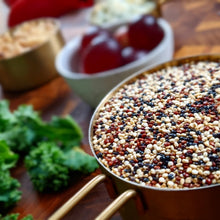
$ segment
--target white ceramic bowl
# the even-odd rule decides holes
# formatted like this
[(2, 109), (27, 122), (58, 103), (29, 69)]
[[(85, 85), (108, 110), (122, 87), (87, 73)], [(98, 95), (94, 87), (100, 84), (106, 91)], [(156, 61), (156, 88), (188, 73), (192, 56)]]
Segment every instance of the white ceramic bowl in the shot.
[(78, 73), (71, 71), (70, 61), (74, 53), (78, 52), (78, 48), (81, 38), (80, 36), (74, 38), (64, 46), (64, 47), (56, 57), (56, 67), (58, 72), (66, 81), (69, 85), (71, 89), (79, 95), (82, 99), (88, 103), (93, 107), (96, 107), (105, 95), (115, 86), (124, 79), (134, 73), (142, 69), (146, 70), (161, 63), (171, 60), (173, 56), (173, 52), (174, 44), (172, 28), (170, 26), (163, 18), (158, 19), (159, 24), (163, 29), (165, 34), (163, 39), (159, 45), (150, 52), (144, 57), (138, 60), (123, 66), (111, 70), (90, 75), (88, 74)]

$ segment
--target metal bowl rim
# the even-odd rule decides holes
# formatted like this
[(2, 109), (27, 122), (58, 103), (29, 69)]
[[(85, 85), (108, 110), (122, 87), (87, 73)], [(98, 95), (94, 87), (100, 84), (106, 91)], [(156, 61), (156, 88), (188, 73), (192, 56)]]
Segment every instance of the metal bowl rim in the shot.
[(157, 65), (157, 66), (145, 71), (143, 69), (135, 73), (128, 77), (118, 84), (110, 91), (106, 95), (102, 100), (95, 110), (90, 121), (88, 133), (89, 135), (88, 140), (89, 138), (89, 143), (91, 151), (101, 167), (111, 176), (113, 175), (114, 177), (120, 181), (127, 182), (125, 183), (129, 184), (134, 187), (144, 189), (160, 191), (182, 192), (187, 191), (202, 190), (210, 188), (219, 187), (220, 185), (220, 184), (212, 184), (212, 185), (193, 188), (176, 189), (166, 188), (160, 188), (151, 186), (143, 185), (130, 181), (126, 180), (115, 174), (111, 171), (103, 164), (101, 163), (97, 157), (93, 148), (92, 142), (93, 124), (99, 112), (99, 109), (104, 105), (107, 100), (111, 97), (123, 86), (127, 83), (134, 80), (142, 75), (146, 73), (151, 74), (166, 67), (178, 66), (184, 64), (191, 62), (207, 61), (212, 62), (216, 62), (216, 61), (220, 62), (220, 54), (205, 54), (203, 55), (199, 55), (174, 59), (170, 61)]
[(53, 21), (55, 25), (54, 32), (50, 35), (49, 35), (47, 39), (33, 47), (30, 48), (26, 51), (8, 58), (2, 58), (0, 59), (0, 63), (3, 62), (13, 62), (14, 59), (17, 59), (21, 57), (25, 57), (26, 56), (30, 54), (28, 53), (32, 53), (34, 52), (40, 48), (45, 45), (50, 41), (52, 37), (56, 37), (56, 36), (60, 31), (61, 24), (59, 20), (55, 18), (51, 17), (43, 17), (41, 18), (34, 19), (26, 21), (25, 21), (9, 29), (0, 35), (0, 37), (6, 33), (9, 32), (13, 32), (13, 30), (14, 30), (20, 26), (21, 26), (26, 23), (31, 22), (39, 21), (43, 20), (42, 21), (46, 20)]

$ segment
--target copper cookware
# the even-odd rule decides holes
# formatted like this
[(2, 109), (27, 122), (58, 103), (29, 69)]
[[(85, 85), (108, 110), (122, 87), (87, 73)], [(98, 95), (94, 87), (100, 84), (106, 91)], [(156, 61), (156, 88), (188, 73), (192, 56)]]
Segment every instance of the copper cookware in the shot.
[[(54, 33), (49, 36), (47, 40), (35, 47), (25, 52), (10, 58), (0, 59), (0, 83), (4, 90), (9, 91), (22, 91), (35, 88), (45, 83), (58, 76), (58, 74), (55, 68), (55, 58), (58, 53), (62, 48), (64, 44), (64, 40), (62, 36), (59, 23), (57, 19), (51, 18), (40, 18), (35, 21), (51, 21), (54, 23), (55, 27)], [(13, 28), (8, 31), (13, 33), (13, 30), (20, 25)]]
[[(116, 91), (125, 84), (137, 76), (143, 73), (142, 71), (133, 75), (122, 82), (106, 95), (95, 111), (91, 120), (89, 131), (89, 140), (91, 149), (99, 164), (103, 174), (96, 177), (85, 186), (51, 217), (50, 220), (58, 219), (65, 214), (83, 197), (94, 187), (99, 183), (105, 181), (110, 195), (117, 199), (105, 209), (96, 219), (100, 220), (103, 219), (108, 219), (118, 210), (119, 210), (123, 219), (137, 219), (160, 220), (196, 220), (219, 219), (219, 210), (218, 212), (220, 193), (220, 184), (213, 185), (195, 188), (177, 189), (159, 188), (144, 186), (131, 182), (125, 180), (111, 172), (101, 163), (99, 161), (94, 152), (92, 142), (93, 124), (98, 114), (99, 110), (110, 97), (113, 96)], [(220, 62), (220, 54), (214, 55), (204, 55), (193, 57), (179, 59), (164, 63), (150, 70), (144, 72), (149, 74), (162, 69), (168, 66), (176, 66), (193, 61), (213, 61)]]

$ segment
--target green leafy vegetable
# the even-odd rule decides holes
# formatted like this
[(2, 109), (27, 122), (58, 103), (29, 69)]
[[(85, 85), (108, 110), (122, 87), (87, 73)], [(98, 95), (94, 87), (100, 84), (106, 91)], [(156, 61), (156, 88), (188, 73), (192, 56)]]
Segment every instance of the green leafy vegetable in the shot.
[(32, 215), (28, 215), (23, 218), (20, 220), (33, 220), (33, 219)]
[[(74, 171), (78, 171), (86, 174), (94, 171), (98, 166), (95, 158), (85, 153), (79, 146), (83, 136), (82, 131), (78, 125), (71, 116), (61, 117), (54, 116), (50, 122), (44, 122), (41, 118), (38, 112), (34, 111), (32, 106), (28, 105), (21, 105), (12, 113), (9, 108), (9, 103), (6, 101), (0, 101), (0, 212), (6, 210), (14, 205), (21, 198), (21, 192), (16, 189), (21, 185), (17, 180), (11, 177), (9, 169), (15, 165), (18, 159), (18, 155), (14, 153), (25, 154), (25, 165), (35, 188), (39, 191), (57, 191), (68, 185), (71, 173)], [(11, 218), (17, 219), (16, 215), (11, 215)]]
[[(38, 113), (33, 110), (32, 106), (28, 106), (22, 105), (18, 107), (18, 108), (13, 114), (9, 112), (7, 113), (7, 117), (3, 118), (5, 119), (5, 124), (7, 124), (4, 128), (0, 134), (0, 140), (5, 140), (12, 150), (20, 153), (21, 152), (29, 152), (29, 151), (37, 141), (38, 141), (43, 138), (41, 136), (40, 138), (34, 128), (38, 127), (39, 128), (43, 123), (40, 118), (38, 114)], [(0, 105), (0, 112), (6, 112), (6, 110), (2, 111), (1, 106), (6, 109), (5, 104), (4, 105)], [(0, 104), (3, 102), (3, 103), (8, 103), (4, 101), (1, 101)]]
[(63, 166), (65, 158), (64, 157), (63, 153), (58, 146), (54, 143), (52, 143), (46, 142), (39, 145), (39, 147), (31, 151), (29, 155), (25, 157), (25, 164), (33, 184), (35, 188), (39, 191), (56, 191), (62, 188), (63, 187), (67, 186), (69, 179), (69, 172), (67, 167)]
[(12, 178), (8, 169), (6, 169), (4, 164), (1, 159), (0, 162), (0, 213), (4, 213), (16, 203), (21, 197), (21, 192), (16, 188), (20, 187), (20, 184), (16, 179)]
[(12, 150), (18, 152), (18, 153), (25, 152), (29, 152), (30, 148), (34, 145), (33, 144), (35, 138), (35, 134), (32, 130), (25, 126), (21, 127), (23, 125), (15, 125), (13, 128), (2, 133), (0, 133), (0, 140), (5, 140)]
[(85, 153), (81, 148), (77, 147), (74, 148), (65, 152), (65, 158), (64, 165), (65, 165), (72, 171), (79, 171), (86, 174), (93, 172), (94, 170), (98, 168), (98, 165), (95, 158)]
[(46, 140), (60, 143), (66, 147), (71, 147), (75, 145), (79, 145), (83, 135), (81, 129), (73, 119), (69, 116), (62, 118), (54, 116), (49, 123), (43, 122), (38, 113), (33, 110), (32, 106), (28, 105), (20, 105), (17, 110), (16, 109), (12, 115), (8, 107), (8, 102), (4, 101), (0, 101), (0, 140), (5, 140), (12, 150), (19, 153), (24, 153), (26, 154), (37, 145), (40, 141)]
[(0, 160), (2, 161), (2, 165), (3, 169), (8, 169), (14, 167), (17, 161), (18, 157), (18, 155), (11, 151), (9, 147), (8, 146), (5, 141), (0, 141)]
[[(19, 214), (20, 213), (12, 213), (14, 214), (9, 214), (3, 217), (0, 215), (0, 220), (18, 220)], [(32, 215), (28, 215), (26, 216), (20, 220), (33, 220), (33, 219)]]
[(4, 130), (8, 129), (8, 125), (10, 125), (14, 123), (15, 119), (14, 115), (10, 112), (9, 107), (9, 102), (5, 100), (1, 100), (3, 101), (0, 101), (0, 131), (6, 131)]
[(14, 167), (17, 161), (18, 157), (18, 155), (12, 152), (5, 142), (6, 141), (0, 141), (0, 213), (4, 213), (18, 201), (21, 197), (21, 192), (16, 189), (20, 187), (20, 183), (15, 179), (11, 177), (9, 170), (9, 168), (10, 168)]
[(81, 129), (75, 121), (69, 116), (64, 117), (62, 118), (55, 116), (53, 116), (51, 121), (47, 124), (38, 128), (37, 131), (38, 135), (47, 138), (47, 140), (60, 143), (67, 148), (79, 145), (81, 140), (82, 140), (83, 134)]
[(20, 220), (33, 220), (33, 219), (32, 215), (28, 215), (23, 218)]
[(0, 215), (0, 220), (17, 220), (19, 215), (19, 213), (12, 213), (14, 214), (9, 214), (3, 217)]
[(62, 151), (59, 146), (52, 142), (44, 142), (39, 145), (39, 147), (31, 151), (29, 155), (25, 159), (25, 164), (31, 179), (35, 187), (39, 191), (56, 191), (68, 185), (69, 179), (69, 172), (74, 171), (79, 171), (87, 174), (93, 172), (98, 166), (97, 162), (96, 162), (95, 158), (87, 154), (81, 149), (78, 147), (74, 147), (65, 151)]

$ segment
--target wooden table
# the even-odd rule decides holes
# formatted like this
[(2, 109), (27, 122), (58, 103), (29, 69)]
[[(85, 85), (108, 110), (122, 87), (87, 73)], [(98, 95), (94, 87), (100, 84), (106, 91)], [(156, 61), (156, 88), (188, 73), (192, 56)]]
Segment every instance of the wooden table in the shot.
[[(202, 0), (198, 1), (192, 0), (174, 0), (167, 3), (163, 6), (163, 16), (171, 25), (173, 29), (175, 38), (175, 58), (180, 57), (205, 53), (220, 53), (220, 0)], [(82, 145), (86, 152), (91, 153), (88, 143), (87, 134), (88, 126), (93, 110), (70, 90), (62, 78), (59, 77), (37, 89), (28, 92), (12, 94), (1, 92), (1, 99), (5, 98), (10, 100), (12, 110), (16, 108), (19, 104), (32, 104), (35, 110), (41, 111), (44, 119), (49, 120), (52, 115), (62, 115), (71, 114), (81, 126), (85, 136)], [(22, 198), (11, 212), (17, 212), (24, 216), (30, 213), (36, 219), (46, 219), (60, 206), (74, 194), (86, 183), (100, 172), (99, 170), (89, 176), (82, 178), (63, 191), (55, 194), (45, 194), (37, 193), (33, 188), (28, 176), (22, 163), (18, 167), (12, 171), (12, 175), (21, 181)], [(111, 201), (106, 191), (104, 184), (100, 184), (69, 213), (64, 219), (85, 219), (87, 220), (92, 219), (106, 207)], [(82, 32), (87, 25), (86, 19), (87, 11), (79, 11), (61, 18), (63, 34), (67, 42), (74, 36)], [(121, 219), (118, 213), (111, 219)]]

